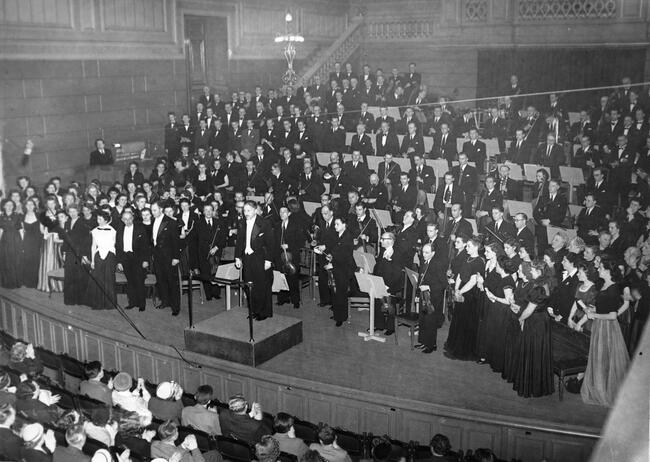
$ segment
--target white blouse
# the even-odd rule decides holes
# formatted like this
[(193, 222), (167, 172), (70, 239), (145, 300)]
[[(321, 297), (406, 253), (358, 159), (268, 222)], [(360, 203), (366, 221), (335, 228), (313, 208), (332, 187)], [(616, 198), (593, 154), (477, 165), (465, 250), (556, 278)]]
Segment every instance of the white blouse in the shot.
[(102, 259), (106, 259), (109, 252), (116, 253), (115, 244), (116, 246), (116, 230), (108, 225), (104, 227), (96, 227), (91, 232), (93, 241), (97, 248), (97, 251)]

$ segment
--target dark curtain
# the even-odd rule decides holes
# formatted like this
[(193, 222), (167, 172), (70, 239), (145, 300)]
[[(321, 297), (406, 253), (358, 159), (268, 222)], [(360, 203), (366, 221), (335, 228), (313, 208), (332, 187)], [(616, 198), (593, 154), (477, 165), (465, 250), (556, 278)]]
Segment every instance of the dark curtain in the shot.
[[(478, 80), (477, 97), (488, 97), (508, 94), (510, 75), (515, 74), (519, 77), (520, 87), (524, 93), (604, 86), (620, 83), (622, 77), (629, 76), (633, 82), (643, 82), (646, 49), (641, 48), (593, 49), (551, 49), (478, 50)], [(561, 96), (561, 106), (569, 111), (576, 111), (582, 108), (590, 108), (597, 105), (599, 96), (609, 94), (611, 91), (602, 91), (567, 93)], [(526, 98), (527, 103), (535, 104), (538, 109), (543, 110), (548, 106), (548, 96)], [(487, 102), (479, 102), (479, 106), (486, 107), (491, 105)]]

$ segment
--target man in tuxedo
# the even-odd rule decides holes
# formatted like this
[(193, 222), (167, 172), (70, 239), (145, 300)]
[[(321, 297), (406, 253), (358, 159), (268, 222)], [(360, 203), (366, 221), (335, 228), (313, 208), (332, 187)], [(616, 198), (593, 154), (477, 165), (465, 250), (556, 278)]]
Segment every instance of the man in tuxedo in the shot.
[(189, 146), (190, 150), (194, 150), (192, 145), (194, 137), (194, 128), (191, 123), (189, 114), (183, 114), (181, 118), (182, 120), (181, 124), (178, 127), (178, 131), (179, 139), (181, 147), (184, 146)]
[(282, 129), (279, 135), (278, 144), (279, 144), (278, 148), (287, 148), (292, 149), (295, 142), (297, 138), (296, 133), (294, 129), (290, 120), (286, 119), (282, 123)]
[(191, 266), (202, 282), (206, 298), (208, 301), (213, 298), (220, 299), (220, 287), (211, 283), (216, 273), (216, 269), (220, 263), (223, 250), (225, 248), (228, 235), (227, 223), (220, 218), (222, 217), (215, 216), (214, 207), (210, 204), (203, 205), (203, 216), (195, 222), (196, 229), (191, 234), (192, 240), (190, 247)]
[(312, 172), (312, 165), (308, 162), (304, 162), (303, 171), (299, 178), (299, 189), (298, 193), (300, 200), (308, 202), (320, 202), (320, 197), (323, 193), (325, 189), (322, 180), (319, 175)]
[(447, 219), (453, 203), (463, 203), (463, 194), (461, 188), (456, 186), (454, 179), (454, 175), (451, 171), (444, 174), (444, 183), (437, 189), (434, 201), (434, 209), (442, 220), (446, 214)]
[(575, 153), (572, 160), (572, 166), (575, 167), (584, 169), (589, 168), (596, 168), (602, 166), (602, 154), (593, 146), (589, 135), (583, 135), (580, 140), (580, 146)]
[(370, 184), (363, 192), (364, 201), (368, 206), (370, 208), (385, 210), (388, 203), (388, 192), (386, 186), (379, 181), (379, 176), (375, 173), (370, 174)]
[(352, 150), (352, 160), (345, 163), (343, 169), (351, 184), (355, 189), (360, 190), (368, 186), (369, 180), (369, 171), (366, 163), (361, 161), (361, 154), (359, 150)]
[(268, 180), (271, 174), (271, 168), (273, 164), (277, 162), (278, 158), (275, 154), (265, 154), (263, 146), (258, 144), (255, 149), (255, 153), (250, 159), (254, 163), (255, 168), (262, 180)]
[(402, 86), (398, 84), (387, 94), (386, 99), (386, 103), (388, 107), (395, 107), (402, 108), (406, 104), (406, 100), (404, 96), (404, 90)]
[(368, 79), (363, 82), (363, 87), (360, 93), (360, 101), (363, 103), (375, 105), (376, 103), (377, 95), (373, 80)]
[(146, 306), (145, 271), (148, 267), (151, 256), (151, 244), (146, 229), (142, 223), (134, 223), (134, 215), (130, 209), (124, 209), (121, 215), (121, 219), (124, 226), (117, 227), (116, 242), (117, 271), (123, 271), (127, 281), (127, 288), (128, 305), (126, 309), (138, 307), (140, 311), (144, 311)]
[(410, 184), (408, 172), (401, 172), (400, 177), (400, 183), (399, 187), (393, 190), (393, 200), (392, 198), (394, 217), (392, 222), (400, 222), (405, 211), (409, 211), (414, 208), (417, 200), (417, 190), (414, 185)]
[(543, 129), (543, 122), (540, 117), (538, 112), (535, 107), (531, 105), (527, 109), (525, 115), (519, 121), (519, 126), (523, 131), (527, 140), (533, 144), (538, 142), (541, 130)]
[(447, 123), (449, 129), (451, 126), (452, 120), (448, 113), (443, 113), (441, 107), (437, 104), (433, 109), (433, 116), (430, 121), (427, 132), (429, 136), (435, 136), (440, 133), (440, 128), (443, 123)]
[(179, 125), (176, 120), (176, 116), (174, 112), (168, 112), (168, 122), (164, 128), (164, 143), (165, 151), (170, 162), (179, 155), (180, 148), (180, 144)]
[(568, 323), (570, 314), (572, 307), (575, 302), (576, 289), (578, 288), (579, 282), (577, 274), (578, 272), (577, 265), (581, 257), (574, 253), (568, 252), (563, 257), (561, 263), (563, 271), (561, 275), (558, 275), (559, 284), (552, 290), (548, 302), (547, 312), (558, 322)]
[(388, 107), (385, 105), (380, 105), (380, 114), (377, 118), (375, 122), (375, 130), (380, 130), (382, 123), (386, 122), (389, 124), (389, 128), (393, 130), (395, 122), (394, 118), (388, 115)]
[(632, 147), (628, 145), (628, 140), (626, 136), (621, 134), (617, 137), (616, 145), (611, 151), (611, 153), (607, 161), (611, 169), (609, 174), (610, 186), (613, 186), (615, 191), (618, 195), (621, 204), (624, 204), (627, 199), (627, 194), (630, 188), (631, 180), (631, 176), (633, 169), (633, 164), (636, 154)]
[(602, 209), (606, 215), (610, 215), (614, 206), (617, 202), (616, 194), (613, 188), (610, 188), (609, 181), (605, 177), (605, 169), (598, 167), (592, 171), (592, 177), (587, 180), (586, 190), (588, 194), (593, 193), (595, 201)]
[(213, 132), (207, 128), (207, 123), (206, 119), (201, 119), (199, 122), (199, 126), (194, 135), (193, 143), (194, 149), (202, 148), (206, 150), (206, 151), (210, 151), (210, 145), (213, 136)]
[(228, 132), (224, 127), (221, 119), (216, 119), (214, 123), (214, 129), (212, 133), (212, 137), (210, 141), (210, 145), (213, 149), (217, 149), (221, 155), (223, 155), (230, 150), (230, 140)]
[(405, 135), (409, 133), (408, 129), (408, 125), (412, 122), (414, 123), (416, 128), (418, 132), (421, 132), (419, 123), (416, 119), (414, 109), (408, 106), (404, 112), (404, 116), (396, 125), (396, 129), (397, 133), (401, 135)]
[(284, 272), (289, 288), (289, 292), (279, 292), (277, 297), (279, 306), (289, 302), (293, 304), (294, 309), (300, 309), (300, 285), (299, 262), (300, 250), (303, 246), (307, 238), (307, 232), (301, 221), (299, 216), (289, 212), (289, 208), (282, 206), (279, 210), (280, 223), (278, 231), (274, 233), (275, 243), (277, 249), (277, 262), (276, 266), (280, 271), (284, 271), (282, 264), (282, 255), (291, 256), (296, 267), (297, 271), (292, 274), (289, 272)]
[(530, 143), (526, 140), (525, 135), (523, 129), (520, 128), (515, 130), (515, 140), (511, 144), (509, 148), (507, 157), (511, 162), (516, 163), (521, 165), (525, 163), (529, 163), (531, 159), (530, 147)]
[(520, 247), (524, 247), (530, 256), (534, 256), (535, 244), (535, 237), (532, 231), (527, 227), (528, 217), (525, 213), (519, 213), (514, 216), (515, 233), (514, 238)]
[(410, 183), (416, 186), (417, 190), (422, 190), (428, 193), (431, 193), (436, 184), (436, 178), (432, 167), (426, 165), (423, 156), (419, 155), (414, 155), (414, 166), (410, 171)]
[(404, 86), (405, 90), (408, 94), (407, 96), (410, 97), (414, 91), (416, 96), (419, 91), (421, 82), (421, 74), (416, 71), (416, 63), (409, 63), (409, 72), (405, 76), (405, 82)]
[(540, 196), (533, 211), (533, 215), (537, 223), (536, 230), (536, 234), (538, 246), (538, 254), (542, 255), (548, 244), (546, 228), (550, 225), (558, 227), (562, 227), (568, 207), (567, 199), (559, 193), (560, 187), (559, 180), (551, 179), (548, 185), (549, 193), (547, 196)]
[(171, 308), (173, 317), (180, 313), (180, 290), (177, 267), (180, 256), (180, 242), (178, 229), (173, 219), (163, 214), (164, 205), (161, 201), (151, 205), (151, 212), (153, 217), (152, 234), (153, 245), (152, 252), (157, 291), (161, 302), (155, 309)]
[(413, 156), (418, 155), (424, 155), (424, 141), (422, 136), (417, 129), (417, 125), (415, 121), (411, 121), (408, 125), (408, 133), (404, 137), (400, 149), (401, 156), (410, 158), (413, 164)]
[(359, 114), (358, 123), (363, 124), (365, 129), (366, 133), (370, 134), (374, 130), (375, 122), (374, 115), (368, 111), (368, 102), (361, 102), (361, 110)]
[(114, 163), (114, 159), (112, 153), (110, 149), (105, 148), (105, 144), (103, 139), (99, 138), (95, 140), (95, 145), (96, 149), (90, 153), (90, 166), (101, 165), (110, 165)]
[(387, 120), (381, 121), (381, 126), (376, 136), (376, 155), (382, 157), (387, 153), (395, 155), (399, 152), (400, 149), (398, 137), (390, 128), (390, 124)]
[(437, 330), (441, 327), (444, 322), (444, 292), (447, 287), (447, 281), (446, 272), (448, 265), (448, 256), (446, 252), (436, 251), (431, 243), (425, 243), (422, 247), (422, 253), (423, 261), (420, 266), (420, 270), (418, 276), (418, 289), (421, 301), (422, 292), (429, 291), (433, 311), (421, 306), (419, 316), (419, 324), (418, 343), (415, 348), (421, 348), (423, 353), (428, 354), (437, 350)]
[(202, 103), (198, 102), (196, 105), (195, 113), (193, 115), (192, 122), (193, 126), (198, 128), (200, 120), (204, 119), (206, 114), (205, 109)]
[(321, 105), (317, 104), (312, 106), (312, 114), (307, 118), (306, 125), (308, 132), (313, 136), (313, 150), (316, 152), (321, 152), (323, 148), (323, 141), (325, 136), (328, 131), (328, 122), (325, 116), (321, 114)]
[(538, 165), (542, 165), (550, 168), (551, 177), (557, 178), (560, 176), (559, 167), (561, 165), (565, 165), (565, 156), (563, 147), (556, 143), (555, 133), (549, 132), (546, 138), (546, 143), (537, 147), (535, 158)]
[(495, 242), (503, 244), (505, 242), (516, 235), (516, 228), (512, 223), (504, 219), (504, 209), (502, 205), (496, 205), (492, 207), (491, 212), (492, 221), (486, 225), (487, 237), (488, 242)]
[(590, 138), (593, 136), (594, 131), (593, 126), (589, 117), (587, 110), (583, 109), (580, 112), (580, 120), (572, 124), (569, 133), (569, 139), (575, 144), (579, 144), (582, 138), (582, 137), (586, 136)]
[(243, 210), (245, 219), (237, 233), (235, 249), (235, 265), (242, 270), (243, 281), (253, 283), (247, 292), (253, 318), (259, 321), (272, 317), (273, 313), (272, 300), (272, 289), (273, 275), (272, 262), (276, 260), (277, 251), (274, 245), (274, 234), (272, 225), (256, 214), (257, 206), (254, 201), (246, 201)]
[[(472, 127), (469, 131), (469, 141), (463, 142), (462, 152), (467, 155), (468, 161), (475, 162), (476, 167), (476, 172), (483, 175), (484, 171), (485, 162), (487, 158), (486, 144), (478, 140), (479, 136), (478, 130)], [(460, 154), (459, 159), (460, 161)]]
[(339, 62), (335, 62), (334, 67), (334, 71), (329, 73), (329, 82), (335, 81), (340, 85), (341, 82), (343, 78), (343, 74), (341, 70), (341, 63)]
[(393, 154), (388, 152), (384, 153), (384, 161), (379, 164), (377, 168), (377, 172), (380, 183), (386, 187), (390, 199), (394, 187), (398, 187), (401, 170), (400, 165), (393, 161)]
[(346, 133), (344, 128), (339, 125), (339, 120), (336, 116), (331, 118), (331, 128), (326, 133), (323, 140), (323, 152), (332, 152), (343, 153), (346, 149)]
[[(334, 225), (334, 214), (329, 205), (323, 205), (320, 209), (320, 220), (317, 214), (319, 210), (314, 213), (316, 216), (318, 229), (316, 242), (320, 246), (324, 245), (328, 248), (332, 248), (335, 244), (337, 240), (337, 234)], [(332, 292), (328, 284), (328, 274), (325, 268), (328, 262), (324, 254), (317, 255), (318, 269), (318, 280), (319, 302), (319, 307), (324, 307), (332, 304)]]
[(581, 237), (587, 245), (597, 245), (598, 241), (599, 231), (607, 228), (607, 220), (605, 212), (598, 204), (594, 192), (588, 192), (585, 196), (584, 202), (585, 208), (582, 209), (576, 218), (577, 236)]
[(514, 180), (510, 177), (510, 167), (504, 164), (500, 166), (498, 172), (496, 170), (492, 172), (492, 175), (495, 179), (495, 186), (499, 191), (504, 200), (513, 200), (522, 201), (522, 186), (521, 182)]
[(329, 178), (330, 190), (329, 192), (333, 200), (334, 199), (338, 199), (342, 202), (347, 196), (347, 194), (352, 188), (349, 178), (343, 174), (340, 164), (335, 162), (331, 164), (332, 173)]
[(370, 137), (366, 132), (366, 128), (364, 124), (359, 123), (356, 128), (356, 132), (353, 136), (350, 145), (350, 152), (358, 151), (361, 155), (363, 157), (363, 161), (367, 163), (367, 156), (371, 156), (375, 153), (372, 145), (372, 141)]
[(457, 152), (457, 145), (456, 138), (450, 133), (450, 124), (446, 122), (441, 123), (439, 132), (434, 135), (434, 141), (431, 153), (431, 158), (436, 159), (441, 158), (447, 160), (449, 168), (452, 166), (452, 162), (456, 160)]
[(320, 75), (316, 74), (313, 78), (313, 84), (309, 88), (309, 92), (313, 99), (317, 100), (323, 106), (327, 97), (327, 90), (326, 86), (321, 83)]
[(496, 187), (495, 179), (492, 175), (488, 175), (485, 180), (485, 189), (480, 192), (479, 198), (477, 203), (476, 216), (478, 232), (483, 233), (485, 227), (489, 221), (494, 207), (503, 207), (503, 197), (500, 192)]
[(470, 217), (475, 195), (478, 188), (478, 182), (477, 169), (468, 164), (469, 161), (468, 156), (465, 152), (461, 152), (458, 156), (459, 161), (459, 165), (452, 168), (452, 173), (456, 181), (457, 185), (462, 192), (464, 197), (463, 202), (463, 214)]
[(454, 242), (457, 236), (471, 237), (473, 234), (473, 229), (469, 221), (466, 220), (463, 215), (462, 206), (460, 203), (455, 203), (451, 205), (450, 216), (446, 224), (447, 236), (449, 242)]
[(368, 212), (366, 204), (362, 202), (357, 202), (354, 206), (354, 215), (351, 215), (346, 229), (350, 231), (353, 238), (353, 243), (355, 250), (361, 250), (370, 249), (371, 253), (376, 248), (378, 239), (377, 225), (376, 221), (372, 218)]
[(401, 260), (395, 260), (395, 263), (399, 265), (400, 268), (408, 267), (409, 268), (413, 268), (413, 261), (416, 250), (418, 235), (417, 229), (415, 225), (415, 218), (413, 210), (406, 210), (400, 220), (394, 223), (403, 223), (396, 235), (395, 246), (395, 253), (400, 256)]
[(601, 144), (605, 144), (611, 146), (615, 145), (618, 137), (623, 133), (623, 124), (621, 119), (620, 121), (620, 114), (618, 108), (613, 108), (609, 110), (609, 122), (604, 120), (598, 127), (598, 139)]
[(496, 107), (491, 109), (490, 117), (484, 124), (484, 138), (492, 139), (496, 138), (498, 141), (499, 152), (502, 153), (506, 152), (505, 143), (507, 125), (507, 121), (503, 118), (499, 117), (499, 111)]

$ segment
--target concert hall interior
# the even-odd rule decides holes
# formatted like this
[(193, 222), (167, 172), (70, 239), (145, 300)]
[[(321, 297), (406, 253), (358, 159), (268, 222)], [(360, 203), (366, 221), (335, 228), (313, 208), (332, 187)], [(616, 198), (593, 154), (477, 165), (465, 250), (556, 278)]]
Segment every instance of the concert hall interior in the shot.
[(557, 462), (649, 460), (650, 334), (646, 326), (650, 308), (650, 3), (646, 0), (0, 0), (0, 461), (299, 462)]

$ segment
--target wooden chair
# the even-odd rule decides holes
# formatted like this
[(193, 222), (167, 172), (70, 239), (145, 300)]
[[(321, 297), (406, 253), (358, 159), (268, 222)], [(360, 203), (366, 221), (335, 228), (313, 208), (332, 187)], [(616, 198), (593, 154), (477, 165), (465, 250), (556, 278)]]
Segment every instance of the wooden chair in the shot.
[(313, 301), (315, 297), (316, 272), (315, 270), (315, 257), (312, 249), (304, 247), (299, 250), (299, 270), (300, 290), (306, 287), (309, 288), (309, 295)]
[(192, 278), (192, 284), (190, 289), (189, 280), (181, 275), (180, 267), (177, 271), (178, 276), (180, 291), (181, 295), (191, 289), (193, 291), (198, 289), (200, 297), (200, 303), (203, 304), (205, 299), (205, 294), (202, 281)]
[[(412, 280), (413, 271), (405, 267), (404, 274), (404, 283), (403, 296), (404, 304), (401, 312), (397, 312), (395, 316), (395, 328), (394, 326), (395, 343), (398, 344), (398, 327), (403, 326), (408, 327), (410, 338), (410, 347), (413, 351), (415, 343), (415, 332), (418, 327), (419, 317), (419, 313), (415, 304), (415, 297), (416, 287)], [(410, 299), (407, 297), (407, 293), (409, 283), (413, 288)], [(417, 278), (417, 273), (415, 277)]]

